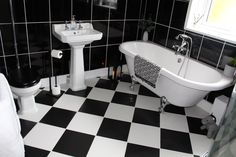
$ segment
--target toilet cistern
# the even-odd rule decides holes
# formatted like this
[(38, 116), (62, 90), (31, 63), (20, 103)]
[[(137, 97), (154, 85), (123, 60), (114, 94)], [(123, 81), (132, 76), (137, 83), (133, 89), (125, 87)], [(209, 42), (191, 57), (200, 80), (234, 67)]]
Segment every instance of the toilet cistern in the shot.
[(70, 75), (70, 87), (72, 91), (76, 91), (81, 90), (86, 88), (84, 77), (84, 64), (83, 53), (83, 49), (86, 44), (89, 44), (96, 40), (100, 40), (103, 36), (102, 32), (98, 31), (94, 29), (92, 24), (90, 23), (76, 23), (74, 17), (70, 23), (62, 24), (53, 24), (53, 35), (57, 38), (62, 42), (64, 43), (68, 43), (71, 47), (72, 48), (71, 52)]

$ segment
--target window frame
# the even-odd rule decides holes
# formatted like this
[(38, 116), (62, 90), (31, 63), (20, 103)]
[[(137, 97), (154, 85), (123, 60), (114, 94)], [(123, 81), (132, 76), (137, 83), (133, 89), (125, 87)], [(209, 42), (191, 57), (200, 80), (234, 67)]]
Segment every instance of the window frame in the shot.
[[(236, 31), (229, 31), (229, 29), (222, 27), (218, 27), (214, 25), (207, 21), (210, 11), (211, 5), (213, 0), (189, 0), (189, 4), (185, 22), (184, 29), (189, 31), (205, 35), (218, 39), (226, 41), (232, 43), (236, 44)], [(200, 13), (199, 12), (200, 9), (198, 10), (199, 7), (204, 7), (206, 8), (201, 9)], [(196, 14), (198, 14), (199, 13), (200, 14), (196, 19)], [(200, 6), (198, 6), (196, 5), (200, 3)], [(202, 5), (206, 4), (208, 5), (204, 6)]]

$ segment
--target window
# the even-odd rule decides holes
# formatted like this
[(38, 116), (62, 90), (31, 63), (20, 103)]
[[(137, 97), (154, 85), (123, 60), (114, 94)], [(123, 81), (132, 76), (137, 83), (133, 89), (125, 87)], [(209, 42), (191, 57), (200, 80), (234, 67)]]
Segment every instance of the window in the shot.
[(209, 36), (223, 40), (234, 43), (236, 43), (236, 22), (235, 18), (236, 14), (236, 0), (190, 0), (190, 2), (186, 19), (185, 25), (185, 29), (191, 31), (198, 33), (204, 34)]

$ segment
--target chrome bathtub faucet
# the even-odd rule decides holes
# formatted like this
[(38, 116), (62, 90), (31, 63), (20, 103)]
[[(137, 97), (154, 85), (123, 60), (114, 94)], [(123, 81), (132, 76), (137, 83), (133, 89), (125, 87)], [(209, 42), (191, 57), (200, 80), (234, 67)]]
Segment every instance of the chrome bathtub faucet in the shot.
[(185, 34), (180, 34), (176, 36), (176, 38), (178, 41), (180, 37), (182, 40), (181, 45), (177, 45), (177, 44), (172, 46), (172, 48), (176, 50), (176, 53), (174, 54), (180, 54), (184, 55), (184, 51), (185, 53), (186, 51), (185, 56), (190, 57), (190, 53), (189, 53), (192, 47), (192, 38), (188, 36)]

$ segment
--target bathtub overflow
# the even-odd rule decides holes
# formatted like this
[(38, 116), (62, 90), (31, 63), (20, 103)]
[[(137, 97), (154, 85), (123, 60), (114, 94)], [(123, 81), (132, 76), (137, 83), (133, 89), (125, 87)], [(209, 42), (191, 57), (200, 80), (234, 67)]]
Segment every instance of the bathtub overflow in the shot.
[(180, 58), (178, 58), (177, 62), (180, 63), (181, 63), (182, 59)]

